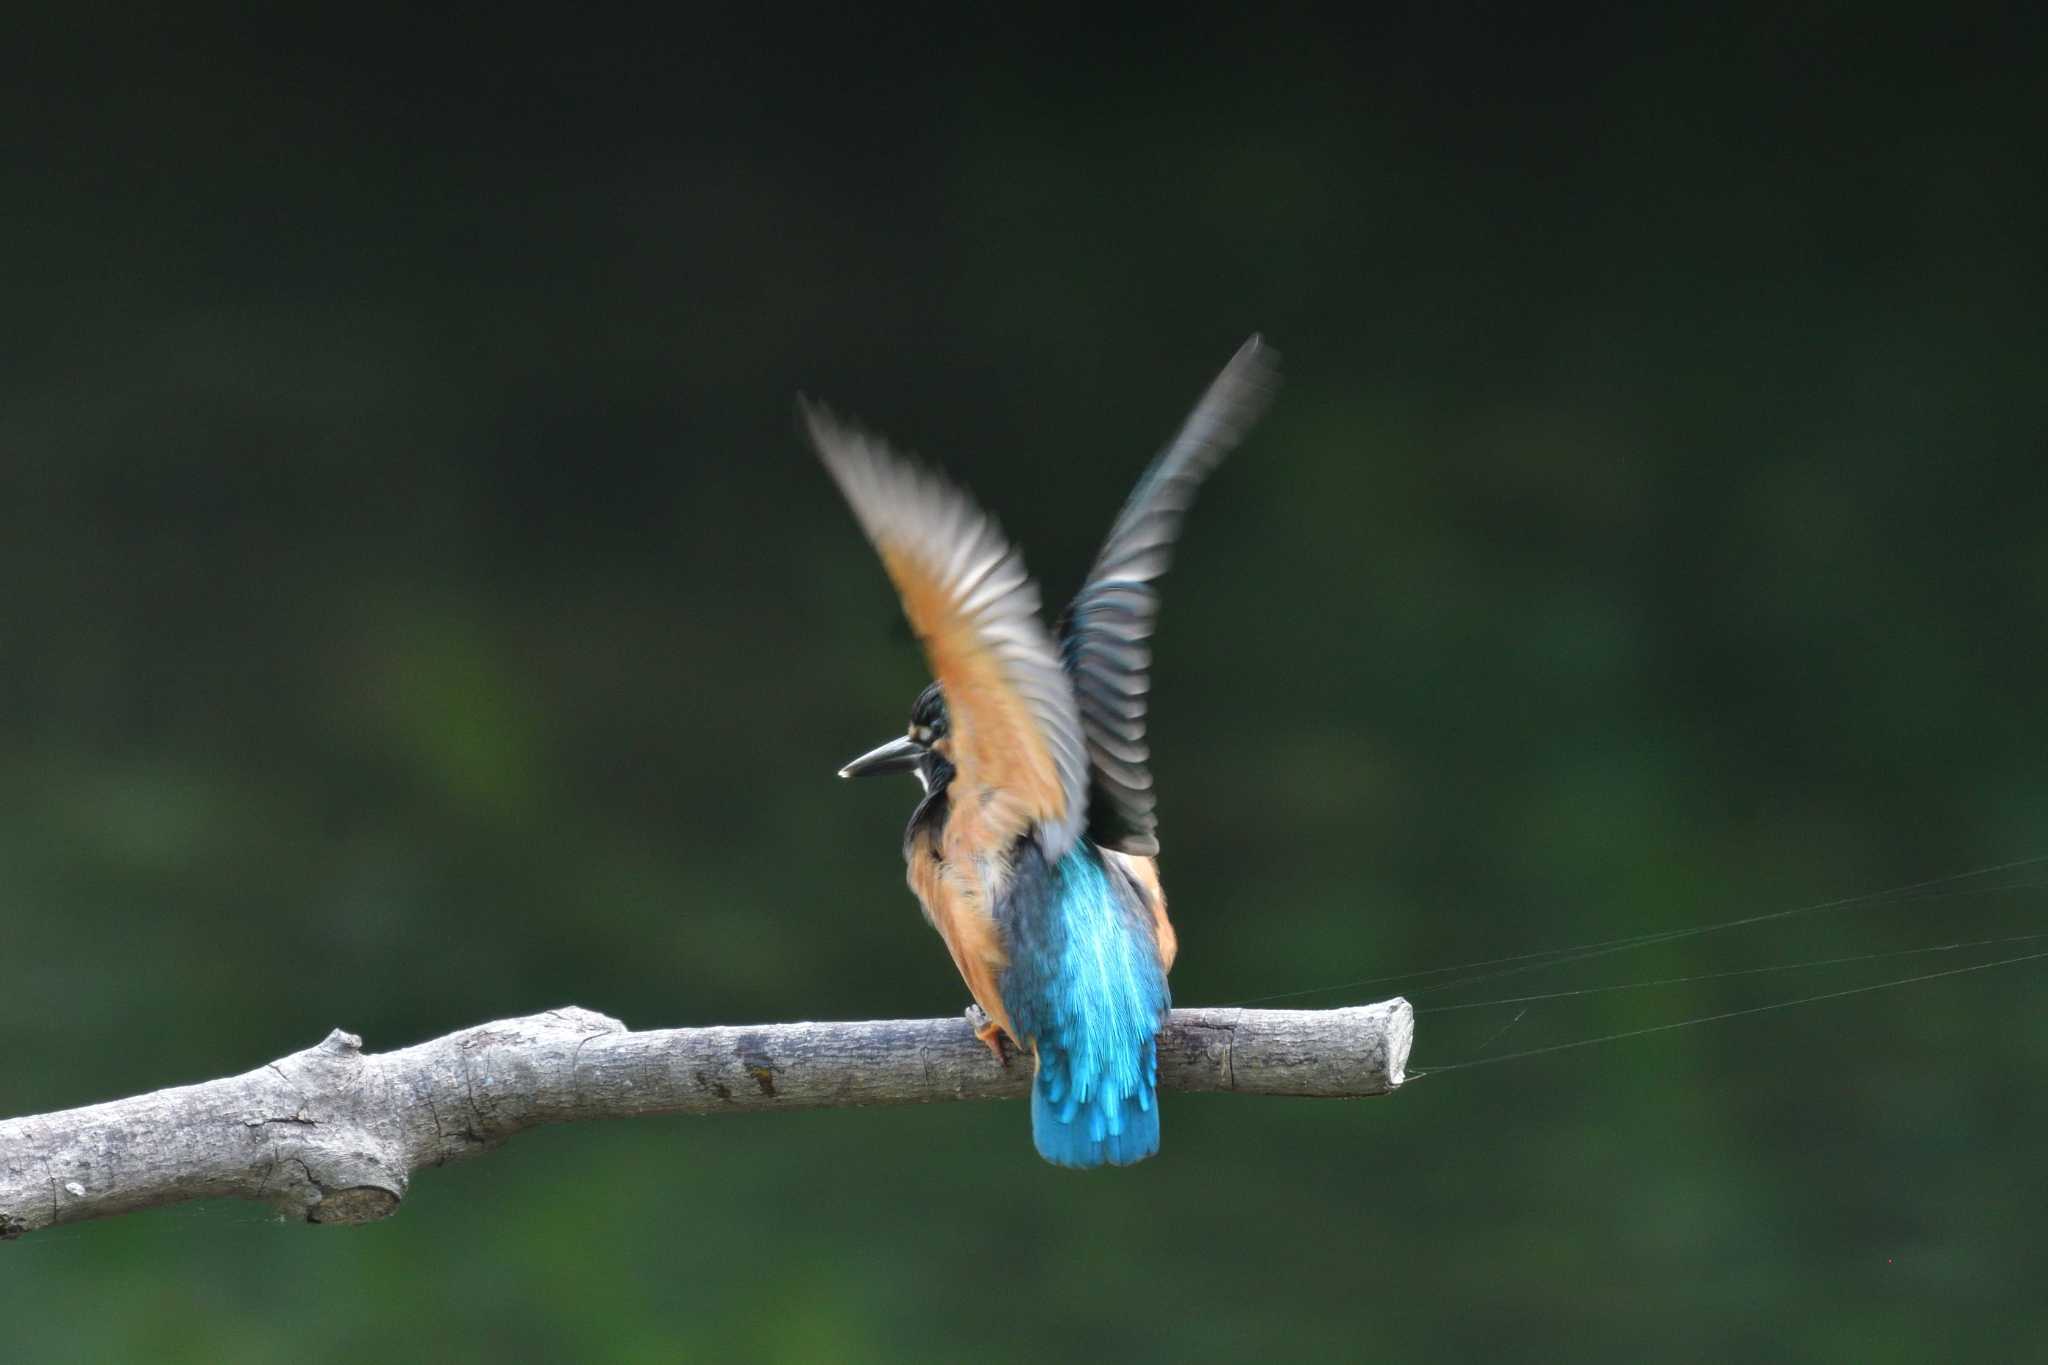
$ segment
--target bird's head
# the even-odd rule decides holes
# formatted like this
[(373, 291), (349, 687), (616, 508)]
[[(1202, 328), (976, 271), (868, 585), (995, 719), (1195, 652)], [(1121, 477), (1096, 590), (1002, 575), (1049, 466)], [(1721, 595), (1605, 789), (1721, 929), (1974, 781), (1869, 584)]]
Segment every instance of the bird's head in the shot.
[(856, 758), (839, 770), (839, 777), (852, 778), (907, 772), (915, 776), (926, 795), (943, 788), (954, 772), (949, 753), (950, 730), (946, 705), (939, 684), (933, 683), (924, 688), (912, 705), (907, 733)]

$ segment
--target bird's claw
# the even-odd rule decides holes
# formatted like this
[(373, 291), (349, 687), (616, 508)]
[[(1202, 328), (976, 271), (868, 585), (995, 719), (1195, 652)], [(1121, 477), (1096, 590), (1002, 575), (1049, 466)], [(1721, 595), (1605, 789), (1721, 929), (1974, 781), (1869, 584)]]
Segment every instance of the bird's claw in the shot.
[(988, 1047), (1000, 1066), (1007, 1070), (1010, 1058), (1008, 1041), (1000, 1025), (990, 1018), (979, 1004), (969, 1004), (964, 1013), (978, 1040)]

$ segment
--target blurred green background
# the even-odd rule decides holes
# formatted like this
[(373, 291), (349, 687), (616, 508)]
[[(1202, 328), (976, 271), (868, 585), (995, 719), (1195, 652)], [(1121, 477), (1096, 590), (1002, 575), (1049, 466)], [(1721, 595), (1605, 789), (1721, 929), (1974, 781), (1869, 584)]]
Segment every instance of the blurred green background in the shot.
[[(644, 1026), (954, 1013), (965, 994), (902, 884), (897, 842), (912, 787), (838, 784), (834, 767), (899, 728), (923, 673), (875, 561), (794, 430), (799, 388), (858, 415), (975, 488), (1063, 601), (1138, 470), (1244, 335), (1262, 329), (1285, 356), (1283, 398), (1196, 509), (1166, 594), (1153, 725), (1182, 1004), (1205, 1004), (1770, 911), (2048, 852), (2041, 713), (2048, 494), (2038, 28), (1798, 5), (1708, 18), (1450, 8), (1369, 14), (1342, 31), (1241, 8), (1089, 30), (686, 13), (466, 19), (29, 20), (7, 58), (0, 459), (0, 1113), (31, 1113), (248, 1069), (345, 1025), (382, 1050), (492, 1018), (575, 1002)], [(255, 1205), (206, 1205), (57, 1230), (0, 1247), (8, 1360), (2020, 1359), (2045, 1328), (2042, 963), (1425, 1079), (1381, 1103), (1170, 1098), (1161, 1160), (1085, 1179), (1037, 1163), (1018, 1104), (658, 1121), (546, 1131), (420, 1180), (399, 1217), (359, 1231), (282, 1226)], [(2037, 868), (1944, 895), (1833, 912), (1415, 998), (1420, 1006), (2048, 931)], [(1423, 1068), (2041, 949), (2034, 944), (1542, 1003), (1420, 1017)], [(1303, 1005), (1371, 999), (1397, 983), (1300, 996)]]

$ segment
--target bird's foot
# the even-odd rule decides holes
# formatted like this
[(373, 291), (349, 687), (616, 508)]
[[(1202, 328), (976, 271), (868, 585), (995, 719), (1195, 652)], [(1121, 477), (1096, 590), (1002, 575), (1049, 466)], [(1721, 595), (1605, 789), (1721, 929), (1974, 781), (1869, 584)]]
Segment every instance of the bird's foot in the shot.
[(977, 1004), (970, 1004), (965, 1011), (965, 1016), (979, 1041), (989, 1048), (1000, 1066), (1007, 1070), (1009, 1064), (1010, 1046), (1001, 1026), (995, 1021)]

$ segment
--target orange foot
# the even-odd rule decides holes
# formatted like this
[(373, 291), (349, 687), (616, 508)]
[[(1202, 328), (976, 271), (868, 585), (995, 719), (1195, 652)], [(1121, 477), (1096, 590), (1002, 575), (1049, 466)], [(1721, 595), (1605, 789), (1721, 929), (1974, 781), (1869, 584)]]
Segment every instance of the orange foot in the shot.
[(1008, 1040), (1001, 1028), (977, 1003), (967, 1007), (965, 1014), (978, 1040), (990, 1049), (1000, 1066), (1007, 1070), (1010, 1053)]

